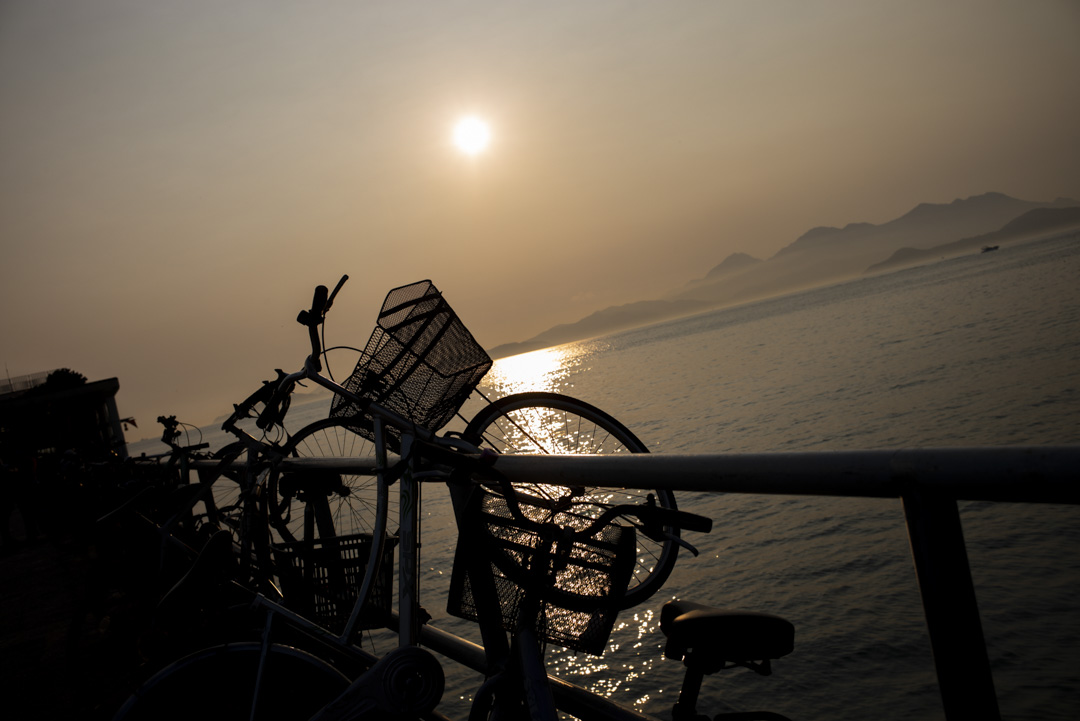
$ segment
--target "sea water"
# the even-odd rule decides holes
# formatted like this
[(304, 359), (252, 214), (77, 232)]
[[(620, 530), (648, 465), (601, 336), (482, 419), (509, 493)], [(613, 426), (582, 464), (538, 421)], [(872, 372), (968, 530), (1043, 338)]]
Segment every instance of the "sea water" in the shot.
[[(1073, 234), (972, 255), (748, 304), (499, 361), (483, 385), (489, 396), (529, 390), (556, 390), (600, 406), (630, 426), (653, 452), (719, 453), (1027, 444), (1080, 444), (1080, 236)], [(701, 555), (683, 554), (671, 579), (652, 601), (621, 614), (607, 652), (600, 658), (548, 648), (548, 664), (555, 673), (646, 712), (667, 717), (681, 685), (682, 666), (663, 658), (658, 608), (671, 597), (783, 615), (796, 625), (795, 652), (776, 662), (768, 679), (741, 669), (706, 678), (698, 708), (704, 712), (769, 708), (795, 718), (943, 718), (941, 703), (899, 500), (787, 497), (700, 493), (679, 495), (680, 505), (714, 518), (714, 532), (691, 537)], [(961, 502), (961, 516), (999, 703), (1005, 719), (1073, 719), (1080, 713), (1080, 509), (1050, 505)], [(467, 623), (445, 617), (445, 589), (453, 562), (453, 521), (444, 494), (431, 487), (424, 498), (423, 601), (437, 624), (469, 635)], [(449, 668), (445, 704), (451, 717), (465, 713), (477, 675)], [(326, 402), (293, 408), (300, 423), (326, 415)]]

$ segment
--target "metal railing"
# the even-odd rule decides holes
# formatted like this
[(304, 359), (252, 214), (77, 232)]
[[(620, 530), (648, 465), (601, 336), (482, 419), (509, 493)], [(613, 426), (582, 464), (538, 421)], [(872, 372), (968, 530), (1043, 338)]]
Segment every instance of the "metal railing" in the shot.
[(8, 377), (0, 379), (0, 395), (4, 395), (12, 392), (26, 390), (38, 386), (43, 385), (52, 371), (48, 371), (18, 376), (14, 378)]
[[(896, 498), (902, 502), (945, 713), (948, 719), (1000, 719), (999, 711), (956, 501), (977, 501), (1080, 504), (1080, 446), (984, 447), (742, 454), (674, 454), (502, 456), (496, 465), (511, 481), (725, 493)], [(372, 459), (289, 459), (284, 466), (294, 470), (318, 468), (360, 473), (373, 471)]]

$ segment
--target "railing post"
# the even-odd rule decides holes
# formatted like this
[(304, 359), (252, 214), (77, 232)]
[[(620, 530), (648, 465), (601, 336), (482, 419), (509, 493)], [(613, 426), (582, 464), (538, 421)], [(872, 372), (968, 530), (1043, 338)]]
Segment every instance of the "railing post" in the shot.
[(901, 494), (917, 576), (946, 718), (952, 720), (967, 719), (998, 720), (1000, 716), (968, 561), (957, 504), (954, 498), (937, 496), (909, 486)]

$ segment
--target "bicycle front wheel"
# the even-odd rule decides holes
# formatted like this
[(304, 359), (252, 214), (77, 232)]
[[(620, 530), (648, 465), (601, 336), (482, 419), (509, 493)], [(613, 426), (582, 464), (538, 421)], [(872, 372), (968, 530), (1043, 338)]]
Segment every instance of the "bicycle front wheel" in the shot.
[[(241, 534), (244, 494), (244, 472), (230, 467), (220, 470), (204, 470), (199, 472), (200, 482), (211, 485), (209, 495), (204, 502), (204, 514), (201, 520), (215, 528), (228, 529), (238, 540)], [(234, 462), (239, 467), (246, 459), (246, 447), (241, 443), (234, 443), (225, 446), (212, 455), (212, 459), (219, 462)]]
[[(379, 494), (386, 493), (385, 505), (389, 517), (396, 517), (396, 496), (380, 489), (377, 476), (331, 471), (296, 473), (272, 473), (265, 488), (268, 521), (281, 540), (286, 543), (339, 536), (374, 533), (378, 516)], [(352, 458), (375, 457), (374, 444), (347, 428), (348, 418), (327, 418), (304, 427), (288, 440), (282, 449), (285, 457), (302, 458)]]
[(211, 486), (204, 490), (202, 513), (196, 516), (206, 540), (217, 530), (227, 530), (232, 536), (240, 565), (240, 579), (258, 585), (265, 579), (269, 567), (268, 544), (269, 540), (268, 531), (251, 490), (259, 485), (261, 476), (249, 478), (246, 463), (248, 452), (245, 444), (237, 442), (225, 446), (213, 454), (212, 459), (223, 465), (217, 468), (206, 468), (199, 471), (199, 483)]
[[(648, 449), (627, 427), (605, 412), (585, 402), (558, 393), (533, 392), (510, 395), (494, 401), (478, 413), (466, 427), (465, 438), (476, 445), (503, 454), (589, 454), (647, 453)], [(653, 595), (667, 579), (676, 562), (679, 544), (669, 539), (659, 543), (639, 533), (637, 539), (637, 558), (632, 578), (620, 608), (627, 608), (640, 604)], [(645, 504), (650, 494), (661, 507), (676, 509), (675, 497), (669, 490), (655, 490), (584, 487), (573, 489), (574, 506), (593, 507), (588, 515), (597, 516), (606, 508), (621, 504)], [(540, 496), (564, 496), (566, 489), (529, 485), (526, 492)], [(678, 536), (678, 528), (667, 528), (668, 533)]]

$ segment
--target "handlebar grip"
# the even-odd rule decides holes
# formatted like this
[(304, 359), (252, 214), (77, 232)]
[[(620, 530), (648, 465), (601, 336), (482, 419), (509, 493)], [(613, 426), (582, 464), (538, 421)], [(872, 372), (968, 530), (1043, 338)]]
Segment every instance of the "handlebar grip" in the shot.
[(655, 511), (656, 515), (655, 519), (662, 525), (677, 527), (684, 530), (705, 533), (711, 532), (713, 522), (711, 518), (688, 512), (660, 507), (656, 507)]
[(310, 314), (310, 322), (316, 322), (321, 320), (327, 301), (329, 292), (326, 286), (320, 285), (315, 288)]
[(318, 285), (314, 292), (311, 309), (300, 312), (297, 318), (297, 322), (307, 327), (309, 332), (309, 339), (312, 352), (309, 356), (316, 372), (321, 371), (320, 352), (320, 342), (318, 334), (318, 329), (322, 322), (328, 303), (328, 290), (326, 286)]

